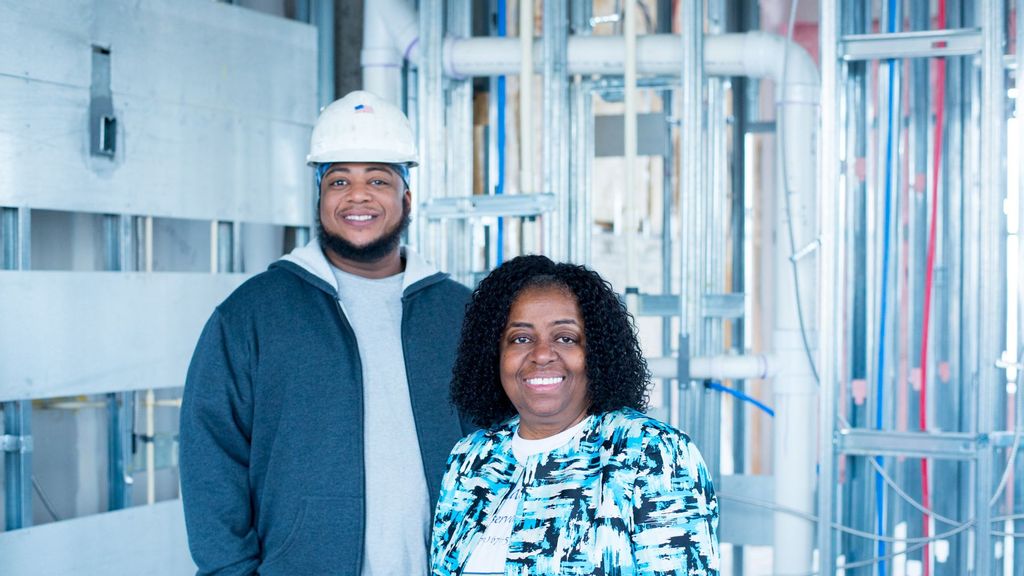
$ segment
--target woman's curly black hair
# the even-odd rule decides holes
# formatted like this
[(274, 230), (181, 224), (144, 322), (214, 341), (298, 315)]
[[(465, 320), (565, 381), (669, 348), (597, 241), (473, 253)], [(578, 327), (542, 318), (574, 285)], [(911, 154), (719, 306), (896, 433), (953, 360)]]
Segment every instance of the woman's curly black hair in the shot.
[(582, 266), (566, 263), (556, 263), (543, 256), (532, 255), (517, 257), (501, 265), (480, 282), (467, 306), (451, 386), (451, 400), (462, 414), (481, 426), (490, 427), (517, 413), (499, 382), (500, 343), (514, 300), (525, 288), (554, 287), (564, 288), (575, 297), (583, 319), (586, 369), (588, 381), (589, 413), (596, 414), (627, 407), (642, 411), (646, 410), (650, 377), (630, 315), (608, 282), (595, 272)]

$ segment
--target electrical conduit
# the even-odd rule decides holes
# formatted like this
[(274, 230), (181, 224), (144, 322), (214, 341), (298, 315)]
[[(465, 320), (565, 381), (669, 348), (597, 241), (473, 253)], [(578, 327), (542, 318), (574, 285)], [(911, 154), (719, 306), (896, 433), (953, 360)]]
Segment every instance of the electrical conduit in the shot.
[[(499, 75), (497, 79), (497, 87), (496, 104), (497, 108), (496, 145), (498, 157), (497, 164), (497, 186), (494, 194), (499, 195), (504, 194), (506, 162), (506, 137), (505, 126), (506, 118), (505, 114), (506, 102), (506, 75)], [(496, 266), (504, 262), (504, 218), (500, 217), (497, 219), (496, 258)], [(504, 37), (507, 33), (507, 8), (505, 0), (498, 0), (497, 13), (497, 36)]]
[[(893, 190), (895, 175), (894, 141), (898, 136), (898, 116), (896, 108), (897, 82), (897, 60), (890, 58), (887, 62), (888, 70), (888, 97), (885, 154), (885, 177), (882, 261), (880, 299), (878, 351), (878, 364), (876, 376), (876, 393), (875, 428), (880, 431), (883, 427), (883, 416), (885, 368), (886, 331), (888, 299), (888, 280), (892, 219), (894, 196)], [(881, 474), (876, 473), (875, 492), (876, 518), (876, 535), (880, 536), (884, 535), (886, 522), (885, 513), (884, 480)], [(887, 31), (892, 34), (897, 31), (899, 20), (898, 6), (896, 0), (889, 0)], [(877, 544), (877, 554), (880, 558), (886, 556), (886, 544), (880, 538)], [(879, 565), (879, 576), (886, 576), (886, 564), (883, 560)], [(883, 466), (882, 456), (875, 456), (878, 466)]]

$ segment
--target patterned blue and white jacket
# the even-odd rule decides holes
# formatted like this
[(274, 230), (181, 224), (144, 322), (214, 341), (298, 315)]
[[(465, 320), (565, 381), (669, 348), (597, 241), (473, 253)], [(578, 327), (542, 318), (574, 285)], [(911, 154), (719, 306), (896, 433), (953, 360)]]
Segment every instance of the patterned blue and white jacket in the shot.
[(518, 463), (511, 450), (513, 435), (519, 423), (516, 417), (490, 430), (481, 430), (461, 440), (450, 454), (435, 514), (431, 548), (431, 571), (434, 576), (458, 575), (507, 491), (522, 479), (524, 487), (509, 543), (505, 575), (620, 575), (667, 575), (710, 576), (719, 574), (718, 507), (710, 477), (700, 453), (686, 435), (661, 422), (629, 409), (589, 416), (585, 427), (568, 444)]

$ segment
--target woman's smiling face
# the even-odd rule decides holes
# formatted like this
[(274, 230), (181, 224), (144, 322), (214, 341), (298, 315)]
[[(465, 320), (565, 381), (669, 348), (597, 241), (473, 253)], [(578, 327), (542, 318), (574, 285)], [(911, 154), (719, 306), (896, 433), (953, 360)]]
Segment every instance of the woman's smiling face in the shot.
[(585, 352), (585, 327), (576, 299), (567, 289), (556, 286), (529, 287), (517, 295), (510, 309), (509, 317), (500, 342), (500, 378), (503, 389), (520, 416), (519, 434), (524, 438), (533, 439), (551, 436), (571, 427), (586, 418), (589, 402)]

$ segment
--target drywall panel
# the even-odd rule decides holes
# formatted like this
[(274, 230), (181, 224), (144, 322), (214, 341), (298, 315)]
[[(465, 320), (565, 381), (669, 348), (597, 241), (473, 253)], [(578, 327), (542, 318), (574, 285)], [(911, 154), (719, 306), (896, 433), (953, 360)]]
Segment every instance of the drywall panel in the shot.
[(52, 272), (32, 271), (28, 272), (0, 272), (0, 316), (4, 324), (0, 336), (0, 401), (53, 397), (152, 388), (169, 388), (183, 385), (189, 360), (205, 321), (220, 302), (247, 277), (234, 274), (164, 273)]
[[(315, 27), (208, 0), (154, 1), (85, 1), (44, 0), (30, 3), (0, 0), (0, 133), (0, 205), (100, 213), (123, 213), (181, 218), (244, 221), (290, 226), (310, 225), (313, 187), (305, 159), (311, 126), (316, 116), (317, 49)], [(114, 151), (111, 158), (90, 156), (89, 114), (92, 95), (112, 100)], [(100, 85), (93, 87), (93, 52), (97, 46), (109, 51), (109, 69), (95, 75)]]
[(0, 533), (0, 570), (6, 576), (107, 576), (113, 574), (131, 574), (135, 576), (156, 576), (193, 574), (197, 571), (188, 552), (181, 500), (172, 500), (149, 506), (137, 507), (24, 529)]
[(0, 76), (0, 199), (0, 205), (100, 213), (121, 213), (195, 219), (242, 221), (294, 226), (310, 226), (313, 201), (311, 174), (305, 163), (310, 127), (226, 110), (190, 107), (175, 103), (114, 96), (118, 120), (117, 152), (113, 160), (88, 156), (88, 90)]
[(0, 38), (5, 39), (0, 44), (0, 75), (16, 77), (37, 82), (53, 83), (84, 88), (89, 88), (91, 78), (90, 69), (91, 53), (89, 32), (94, 16), (93, 2), (88, 0), (56, 0), (28, 2), (13, 0), (1, 0), (0, 5)]

